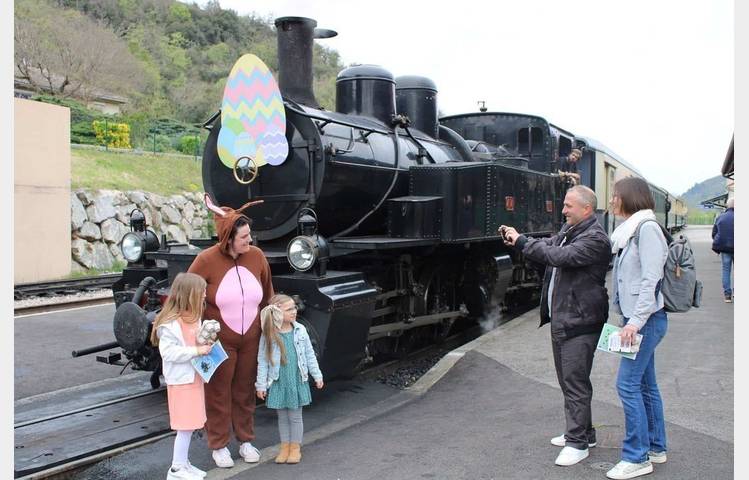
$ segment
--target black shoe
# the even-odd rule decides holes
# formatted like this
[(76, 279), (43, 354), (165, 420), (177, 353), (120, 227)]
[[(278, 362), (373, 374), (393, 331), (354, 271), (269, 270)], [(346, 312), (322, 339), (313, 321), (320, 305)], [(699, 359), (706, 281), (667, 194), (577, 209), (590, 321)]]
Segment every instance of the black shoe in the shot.
[(724, 297), (725, 304), (726, 303), (732, 303), (732, 295), (730, 294), (726, 294)]

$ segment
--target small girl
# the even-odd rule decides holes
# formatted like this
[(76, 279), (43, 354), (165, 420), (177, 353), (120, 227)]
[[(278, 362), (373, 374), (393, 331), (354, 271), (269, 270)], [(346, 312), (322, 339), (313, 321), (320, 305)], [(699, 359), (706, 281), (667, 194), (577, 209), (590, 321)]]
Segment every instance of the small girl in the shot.
[(262, 332), (258, 354), (258, 367), (257, 380), (255, 385), (258, 398), (265, 399), (267, 394), (266, 407), (277, 410), (281, 449), (274, 462), (296, 464), (301, 460), (301, 445), (303, 433), (302, 407), (311, 403), (311, 394), (308, 382), (309, 374), (314, 378), (316, 387), (320, 390), (324, 385), (323, 378), (308, 334), (304, 326), (296, 322), (297, 308), (293, 299), (287, 295), (277, 294), (269, 299), (269, 304), (261, 310)]
[(188, 452), (193, 430), (203, 428), (206, 418), (203, 385), (202, 379), (195, 371), (190, 361), (194, 357), (208, 354), (213, 345), (196, 345), (196, 336), (201, 324), (206, 293), (206, 281), (201, 277), (192, 273), (179, 273), (172, 284), (170, 294), (161, 311), (156, 317), (151, 334), (151, 343), (159, 348), (162, 360), (163, 375), (167, 384), (168, 405), (171, 428), (177, 432), (174, 444), (172, 464), (167, 475), (167, 480), (197, 480), (205, 477), (207, 473), (189, 464)]

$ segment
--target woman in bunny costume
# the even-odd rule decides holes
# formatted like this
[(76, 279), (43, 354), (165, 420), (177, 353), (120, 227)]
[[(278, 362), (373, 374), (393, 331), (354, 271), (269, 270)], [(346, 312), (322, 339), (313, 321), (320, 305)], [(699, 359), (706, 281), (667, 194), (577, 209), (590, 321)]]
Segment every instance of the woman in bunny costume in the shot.
[(260, 453), (250, 442), (255, 439), (254, 428), (255, 394), (251, 380), (257, 375), (257, 358), (261, 329), (259, 317), (260, 311), (274, 294), (269, 264), (261, 250), (251, 245), (250, 229), (251, 220), (240, 211), (258, 202), (250, 202), (235, 210), (228, 207), (217, 207), (206, 193), (204, 202), (213, 213), (219, 242), (200, 253), (187, 271), (201, 275), (207, 282), (205, 318), (219, 320), (221, 328), (218, 337), (229, 358), (221, 364), (205, 388), (207, 422), (205, 427), (209, 447), (216, 465), (223, 468), (230, 468), (235, 464), (227, 447), (231, 428), (240, 444), (239, 454), (247, 462), (253, 463), (259, 461)]

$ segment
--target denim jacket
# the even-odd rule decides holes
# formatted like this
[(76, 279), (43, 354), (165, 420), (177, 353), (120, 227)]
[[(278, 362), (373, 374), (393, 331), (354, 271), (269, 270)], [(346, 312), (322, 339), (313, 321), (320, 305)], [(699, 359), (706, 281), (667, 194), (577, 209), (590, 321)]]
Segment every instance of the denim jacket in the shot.
[[(296, 351), (299, 371), (303, 382), (308, 381), (309, 374), (317, 381), (323, 381), (323, 375), (319, 368), (317, 360), (306, 328), (298, 322), (292, 322), (293, 330), (294, 346)], [(268, 390), (273, 382), (278, 380), (279, 376), (281, 361), (281, 355), (279, 346), (274, 343), (272, 347), (272, 364), (268, 361), (265, 344), (266, 340), (265, 334), (262, 334), (260, 341), (258, 353), (258, 361), (257, 376), (255, 387), (257, 391), (264, 391)]]
[(639, 329), (643, 327), (651, 315), (664, 307), (663, 295), (657, 289), (662, 281), (664, 274), (664, 267), (668, 252), (668, 246), (659, 226), (656, 221), (642, 223), (640, 230), (639, 240), (636, 244), (633, 236), (614, 260), (614, 265), (612, 277), (612, 297), (613, 305), (618, 313), (629, 319), (628, 323), (635, 325)]

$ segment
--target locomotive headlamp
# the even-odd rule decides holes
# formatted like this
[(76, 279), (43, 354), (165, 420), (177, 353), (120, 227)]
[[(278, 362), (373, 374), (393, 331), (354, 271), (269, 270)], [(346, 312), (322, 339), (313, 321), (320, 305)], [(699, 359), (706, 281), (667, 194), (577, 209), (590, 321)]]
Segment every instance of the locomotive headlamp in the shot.
[(314, 267), (314, 273), (320, 276), (325, 274), (329, 253), (328, 245), (324, 238), (317, 234), (317, 220), (315, 212), (310, 208), (304, 208), (299, 212), (298, 219), (298, 231), (299, 235), (293, 238), (289, 243), (287, 249), (287, 258), (290, 264), (295, 270), (303, 272), (308, 271)]
[(136, 232), (129, 232), (123, 237), (121, 245), (121, 250), (124, 257), (129, 263), (135, 263), (141, 260), (145, 249), (145, 242)]
[(134, 209), (130, 215), (130, 225), (132, 231), (125, 234), (120, 243), (120, 248), (124, 258), (130, 263), (136, 263), (142, 260), (145, 252), (154, 251), (158, 250), (160, 246), (158, 239), (153, 231), (147, 229), (145, 216), (142, 211), (138, 209)]
[(317, 243), (313, 237), (301, 235), (292, 239), (287, 248), (287, 257), (292, 267), (299, 271), (307, 271), (314, 265), (319, 253), (319, 249)]

